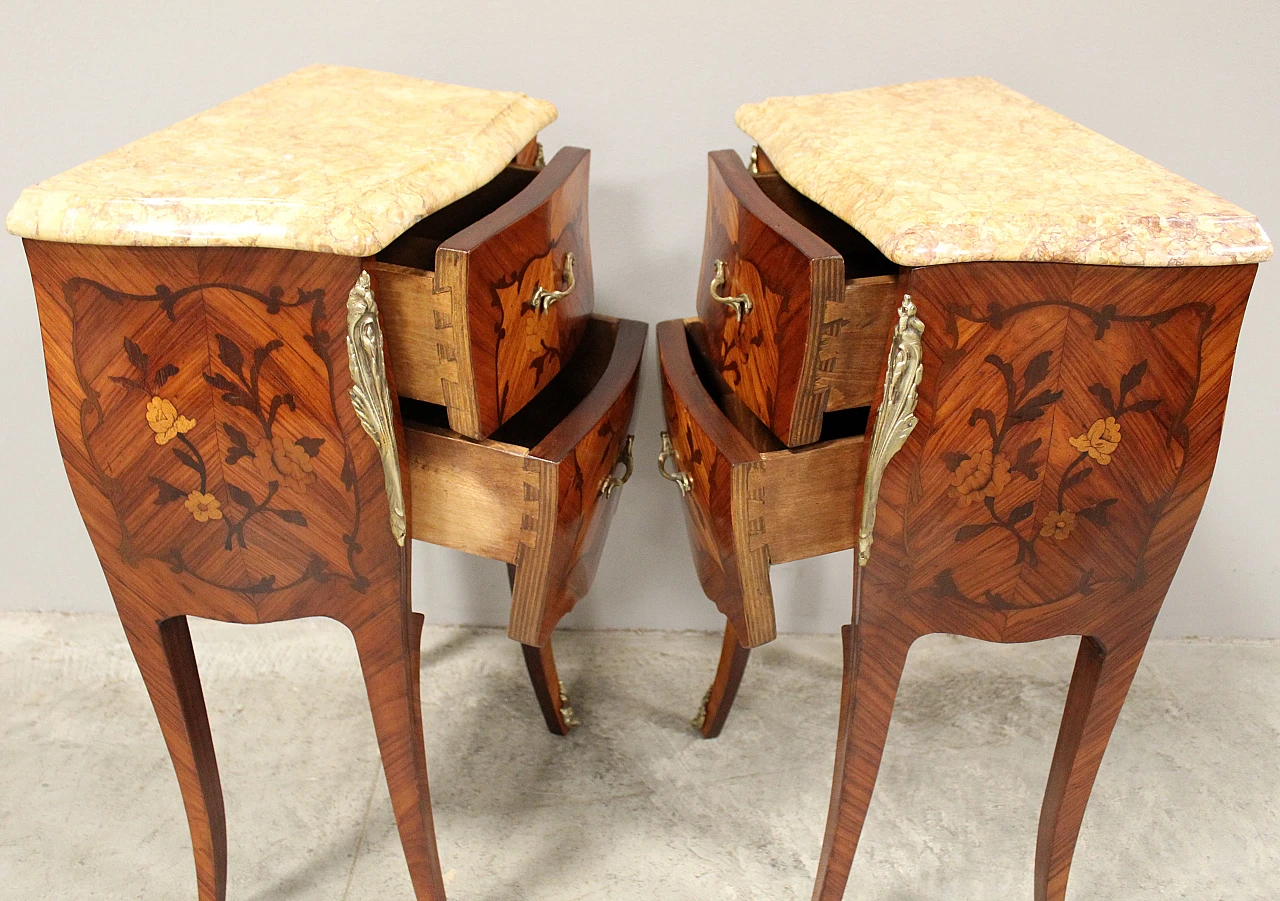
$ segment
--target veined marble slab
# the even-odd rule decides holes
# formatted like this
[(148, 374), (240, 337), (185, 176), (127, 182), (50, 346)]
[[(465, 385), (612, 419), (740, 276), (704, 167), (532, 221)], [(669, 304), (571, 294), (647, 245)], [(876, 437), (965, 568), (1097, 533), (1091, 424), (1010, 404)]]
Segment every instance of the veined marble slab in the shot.
[(786, 182), (861, 232), (894, 262), (906, 266), (997, 260), (1164, 267), (1257, 263), (1272, 257), (1272, 244), (1255, 216), (1147, 159), (986, 77), (935, 80), (833, 94), (774, 98), (740, 107), (735, 122), (760, 145)]
[(518, 93), (484, 90), (353, 68), (316, 65), (295, 72), (24, 190), (6, 219), (7, 230), (22, 237), (61, 242), (129, 246), (257, 246), (363, 256), (376, 253), (419, 220), (489, 182), (557, 113), (552, 104)]

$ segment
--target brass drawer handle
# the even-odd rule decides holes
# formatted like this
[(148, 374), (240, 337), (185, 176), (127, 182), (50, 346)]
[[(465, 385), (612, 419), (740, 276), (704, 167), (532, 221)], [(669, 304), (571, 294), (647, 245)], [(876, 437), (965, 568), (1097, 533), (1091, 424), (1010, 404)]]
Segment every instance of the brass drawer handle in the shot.
[(614, 470), (620, 462), (625, 467), (622, 476), (615, 476), (611, 472), (605, 479), (599, 492), (606, 498), (610, 497), (615, 490), (626, 484), (633, 472), (634, 464), (632, 452), (634, 439), (634, 435), (628, 435), (624, 443), (620, 456), (615, 464)]
[(675, 472), (668, 472), (666, 465), (667, 461), (675, 459), (675, 452), (668, 432), (664, 431), (661, 434), (662, 448), (658, 456), (659, 470), (662, 477), (677, 484), (682, 496), (686, 495), (692, 488), (692, 482), (690, 476), (677, 468)]
[(726, 263), (718, 258), (715, 262), (715, 274), (709, 286), (711, 297), (718, 302), (734, 309), (737, 322), (741, 322), (744, 315), (751, 312), (753, 304), (749, 295), (745, 292), (732, 297), (722, 296), (719, 292), (725, 285), (726, 278), (725, 273)]
[(564, 280), (567, 286), (562, 290), (555, 290), (549, 291), (541, 286), (537, 288), (530, 302), (532, 307), (539, 312), (546, 313), (553, 304), (573, 291), (575, 284), (573, 266), (574, 260), (572, 251), (565, 255)]

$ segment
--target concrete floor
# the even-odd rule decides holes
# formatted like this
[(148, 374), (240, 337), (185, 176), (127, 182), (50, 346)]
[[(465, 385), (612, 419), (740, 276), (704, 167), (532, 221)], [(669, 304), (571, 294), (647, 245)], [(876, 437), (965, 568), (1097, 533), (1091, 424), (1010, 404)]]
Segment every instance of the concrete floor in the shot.
[[(567, 633), (556, 636), (562, 674), (584, 725), (562, 740), (544, 732), (516, 647), (497, 631), (429, 627), (423, 648), (425, 722), (441, 857), (453, 901), (808, 899), (825, 816), (839, 683), (839, 640), (830, 636), (786, 636), (754, 655), (733, 717), (720, 740), (704, 743), (687, 726), (716, 662), (717, 636), (679, 633)], [(175, 779), (138, 674), (115, 618), (94, 615), (0, 614), (0, 897), (7, 899), (195, 899), (188, 838)], [(1069, 893), (1075, 899), (1275, 899), (1280, 888), (1280, 642), (1154, 642), (1141, 669), (1102, 770), (1080, 841)], [(193, 623), (229, 814), (231, 901), (411, 899), (352, 643), (335, 623), (311, 621), (253, 628)], [(847, 895), (848, 899), (1030, 899), (1035, 824), (1075, 645), (1070, 639), (1015, 648), (935, 636), (919, 642), (909, 662), (878, 786)]]

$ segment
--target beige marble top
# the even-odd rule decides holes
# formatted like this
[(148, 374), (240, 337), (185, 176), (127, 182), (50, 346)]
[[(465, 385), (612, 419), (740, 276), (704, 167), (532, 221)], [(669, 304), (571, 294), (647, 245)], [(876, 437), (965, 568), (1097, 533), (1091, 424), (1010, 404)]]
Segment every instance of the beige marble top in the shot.
[(1198, 266), (1261, 262), (1272, 256), (1272, 245), (1255, 216), (1160, 166), (986, 77), (936, 80), (834, 94), (775, 98), (740, 107), (735, 122), (757, 142), (787, 182), (861, 232), (894, 262), (908, 267), (980, 260), (1034, 261), (1143, 266)]
[(557, 113), (550, 103), (521, 94), (469, 88), (361, 69), (320, 65), (304, 68), (24, 190), (6, 220), (7, 230), (22, 237), (62, 242), (129, 246), (260, 246), (362, 256), (378, 252), (413, 223), (489, 182)]

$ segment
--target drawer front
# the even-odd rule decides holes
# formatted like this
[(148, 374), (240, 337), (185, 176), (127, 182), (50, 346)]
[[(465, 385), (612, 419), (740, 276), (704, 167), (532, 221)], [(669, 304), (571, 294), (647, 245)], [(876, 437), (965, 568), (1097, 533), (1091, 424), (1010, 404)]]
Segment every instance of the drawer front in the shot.
[(578, 148), (563, 148), (524, 191), (488, 216), (444, 242), (437, 251), (434, 289), (448, 296), (441, 303), (448, 312), (437, 322), (437, 338), (453, 355), (453, 379), (443, 378), (443, 392), (452, 429), (472, 438), (485, 438), (527, 404), (560, 370), (576, 348), (594, 303), (587, 211), (589, 152)]
[(854, 434), (796, 449), (756, 450), (778, 444), (733, 395), (715, 398), (698, 376), (693, 357), (701, 341), (689, 341), (689, 333), (701, 325), (692, 320), (664, 322), (658, 326), (659, 354), (663, 377), (664, 409), (677, 469), (689, 477), (689, 489), (685, 496), (686, 520), (702, 586), (752, 647), (773, 637), (772, 598), (767, 566), (849, 549), (857, 543), (857, 522), (865, 462), (865, 435)]
[[(410, 533), (413, 538), (516, 565), (510, 635), (525, 644), (540, 645), (558, 621), (589, 588), (597, 568), (610, 521), (622, 492), (619, 485), (603, 491), (616, 467), (619, 479), (635, 400), (646, 325), (632, 321), (591, 316), (583, 336), (589, 346), (574, 365), (588, 370), (589, 385), (569, 388), (582, 398), (565, 412), (552, 403), (529, 408), (518, 430), (537, 438), (522, 444), (492, 439), (474, 440), (438, 424), (416, 420), (407, 404), (403, 409), (409, 463)], [(552, 390), (560, 396), (564, 380), (579, 378), (571, 368)]]
[(665, 462), (666, 469), (686, 478), (687, 490), (682, 490), (685, 519), (699, 577), (704, 591), (733, 625), (745, 646), (754, 647), (769, 641), (776, 635), (766, 547), (752, 539), (752, 529), (763, 534), (763, 465), (757, 452), (726, 418), (700, 380), (692, 359), (683, 321), (673, 320), (658, 324), (657, 331), (665, 419), (674, 460)]
[[(647, 324), (629, 320), (616, 321), (617, 333), (608, 367), (590, 394), (530, 453), (555, 465), (556, 496), (552, 529), (544, 528), (538, 540), (546, 551), (545, 562), (534, 546), (529, 566), (518, 568), (513, 593), (513, 607), (509, 635), (525, 644), (544, 645), (558, 621), (589, 591), (600, 561), (611, 520), (623, 494), (623, 485), (633, 469), (631, 430)], [(590, 329), (583, 340), (593, 340)], [(596, 316), (593, 326), (605, 318)]]
[[(798, 446), (818, 440), (827, 393), (818, 387), (819, 342), (827, 304), (841, 302), (844, 290), (844, 261), (832, 247), (786, 214), (758, 188), (734, 151), (720, 151), (709, 154), (708, 218), (699, 286), (698, 315), (705, 325), (712, 362), (749, 409), (787, 446)], [(749, 299), (750, 310), (718, 301), (716, 297)]]

